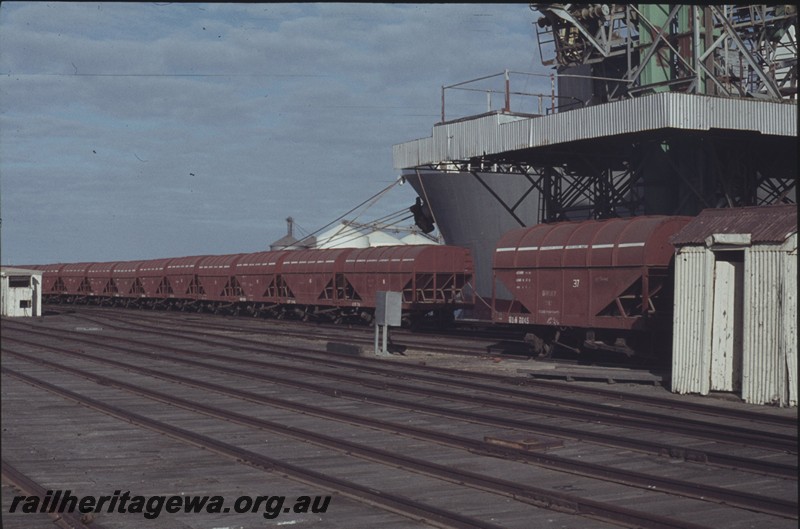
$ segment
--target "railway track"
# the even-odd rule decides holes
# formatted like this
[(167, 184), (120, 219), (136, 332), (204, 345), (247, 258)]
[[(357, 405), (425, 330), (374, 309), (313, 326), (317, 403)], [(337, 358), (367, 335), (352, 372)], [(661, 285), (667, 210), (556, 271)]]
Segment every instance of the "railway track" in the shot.
[[(497, 525), (466, 517), (415, 501), (363, 487), (355, 483), (337, 479), (294, 465), (225, 443), (220, 442), (210, 437), (171, 425), (77, 393), (10, 369), (2, 368), (3, 373), (83, 405), (121, 419), (169, 436), (191, 445), (198, 446), (245, 464), (272, 472), (279, 472), (295, 479), (346, 495), (358, 501), (363, 501), (436, 526), (469, 529), (501, 529)], [(246, 421), (243, 417), (206, 407), (198, 403), (190, 404), (184, 400), (150, 392), (150, 396), (157, 395), (162, 402), (197, 409), (203, 408), (206, 412), (223, 418), (229, 421), (240, 421), (264, 427), (264, 422)], [(143, 388), (135, 388), (138, 393), (144, 392)]]
[[(606, 466), (575, 462), (557, 456), (506, 447), (498, 448), (486, 442), (358, 416), (353, 414), (339, 413), (282, 399), (278, 399), (202, 381), (83, 353), (76, 353), (61, 348), (37, 346), (58, 353), (119, 367), (125, 370), (237, 397), (250, 401), (350, 423), (376, 428), (393, 433), (433, 441), (473, 452), (523, 461), (528, 463), (650, 490), (655, 490), (732, 505), (786, 517), (795, 516), (798, 504), (758, 495), (744, 494), (726, 489), (617, 469)], [(200, 405), (195, 406), (180, 399), (172, 399), (160, 392), (148, 391), (133, 385), (20, 353), (6, 348), (3, 353), (34, 363), (74, 374), (103, 385), (114, 386), (171, 404), (175, 404), (214, 416), (221, 415), (218, 410), (210, 410)], [(574, 500), (559, 495), (551, 496), (540, 489), (531, 490), (504, 482), (499, 489), (513, 495), (522, 495), (535, 503), (543, 501), (559, 505), (563, 502), (575, 506)], [(287, 435), (295, 435), (300, 432), (272, 423), (268, 424), (261, 421), (260, 426)], [(311, 432), (300, 435), (300, 439), (321, 439), (320, 444), (334, 446), (335, 442)], [(370, 449), (350, 444), (345, 449), (351, 453), (374, 454)], [(385, 454), (380, 454), (383, 459), (393, 464), (398, 462)], [(254, 422), (237, 415), (234, 420), (245, 423)], [(472, 476), (473, 481), (479, 485), (480, 480)], [(467, 477), (462, 476), (458, 479), (470, 481)]]
[[(490, 414), (456, 410), (382, 395), (386, 390), (420, 396), (426, 399), (431, 397), (497, 409), (509, 410), (529, 414), (537, 412), (543, 416), (554, 416), (600, 424), (609, 424), (663, 431), (672, 428), (663, 422), (637, 420), (624, 410), (619, 410), (617, 415), (602, 415), (593, 411), (577, 410), (570, 407), (508, 402), (504, 400), (441, 390), (423, 384), (395, 383), (384, 380), (366, 380), (359, 374), (353, 375), (331, 372), (326, 368), (312, 368), (296, 365), (288, 366), (262, 360), (238, 362), (266, 370), (269, 374), (187, 360), (186, 355), (225, 362), (226, 356), (215, 353), (199, 353), (184, 348), (165, 348), (182, 356), (167, 355), (160, 353), (156, 356), (180, 363), (218, 369), (241, 375), (327, 394), (383, 403), (387, 405), (427, 411), (434, 414), (451, 416), (459, 419), (470, 420), (501, 427), (508, 427), (543, 435), (555, 435), (567, 438), (584, 440), (664, 456), (675, 457), (708, 464), (727, 466), (786, 477), (797, 477), (797, 466), (735, 456), (718, 451), (688, 449), (681, 445), (649, 441), (598, 432), (590, 432), (580, 427), (560, 426), (516, 419), (502, 419)], [(793, 443), (790, 435), (755, 435), (752, 431), (736, 428), (721, 430), (715, 425), (710, 431), (695, 424), (693, 429), (683, 425), (682, 430), (700, 438), (710, 438), (723, 442), (730, 442), (734, 439), (736, 444), (782, 451), (796, 451), (796, 439)], [(335, 387), (298, 381), (289, 381), (289, 376), (299, 373), (334, 380), (344, 383)], [(148, 359), (155, 355), (140, 352), (132, 348), (106, 344), (104, 347)], [(74, 342), (102, 346), (102, 341), (73, 337)], [(357, 386), (375, 387), (379, 393), (349, 389)], [(37, 345), (31, 342), (10, 337), (7, 341)], [(505, 394), (510, 390), (499, 388), (501, 394)], [(141, 342), (131, 342), (137, 345), (148, 345)], [(392, 373), (380, 372), (385, 376)], [(209, 345), (219, 345), (216, 341)]]
[[(487, 406), (525, 412), (538, 412), (598, 423), (685, 433), (721, 442), (730, 442), (797, 454), (797, 436), (794, 427), (787, 433), (757, 429), (712, 423), (675, 416), (682, 411), (680, 405), (673, 400), (667, 414), (609, 406), (580, 399), (538, 392), (534, 389), (507, 388), (474, 379), (462, 380), (461, 371), (445, 370), (430, 375), (428, 366), (405, 366), (404, 383), (394, 383), (383, 379), (377, 382), (385, 388), (405, 392), (414, 390), (407, 381), (416, 380), (470, 390), (469, 394), (459, 394), (427, 388), (428, 395), (451, 399), (462, 400)], [(290, 352), (280, 352), (257, 341), (226, 336), (213, 339), (159, 330), (160, 326), (145, 325), (149, 333), (158, 333), (163, 337), (181, 337), (216, 346), (228, 346), (232, 343), (242, 350), (268, 354), (291, 360), (304, 359), (311, 363), (321, 361), (325, 364), (371, 372), (379, 376), (394, 378), (397, 369), (380, 360), (343, 357), (332, 358), (330, 354), (308, 347), (293, 346)], [(311, 369), (305, 366), (294, 366), (290, 369), (315, 375), (339, 378), (344, 382), (361, 383), (359, 376), (340, 375)], [(260, 360), (250, 365), (280, 369), (285, 366)], [(106, 316), (106, 321), (90, 320), (108, 326), (108, 319), (131, 324), (114, 316)], [(790, 419), (782, 418), (777, 421), (781, 426), (795, 426)], [(660, 449), (672, 454), (682, 452), (673, 446)], [(476, 396), (475, 391), (486, 391), (491, 397)], [(688, 455), (699, 460), (707, 459), (703, 455)], [(761, 421), (770, 422), (761, 415)], [(711, 406), (704, 409), (710, 413)], [(177, 353), (188, 353), (178, 349)]]
[[(5, 459), (2, 459), (2, 481), (28, 497), (38, 497), (40, 501), (44, 501), (47, 495), (47, 490), (41, 485), (28, 476), (23, 473)], [(106, 529), (101, 525), (93, 522), (92, 518), (67, 512), (63, 513), (54, 513), (46, 513), (51, 519), (52, 526), (62, 529)]]
[[(627, 525), (645, 525), (654, 529), (681, 528), (701, 528), (698, 524), (679, 523), (667, 518), (623, 508), (570, 495), (459, 470), (415, 458), (399, 456), (390, 452), (338, 439), (315, 432), (293, 428), (175, 397), (162, 392), (153, 391), (120, 381), (75, 370), (73, 372), (102, 384), (110, 385), (172, 405), (228, 421), (269, 431), (343, 452), (349, 455), (380, 462), (390, 466), (420, 473), (524, 501), (536, 506)], [(2, 372), (89, 406), (171, 436), (190, 441), (241, 460), (263, 462), (263, 458), (257, 458), (251, 453), (215, 443), (207, 437), (203, 438), (175, 428), (76, 394), (15, 371), (3, 368)], [(393, 498), (388, 502), (383, 494), (384, 505), (397, 512), (411, 516), (423, 516), (425, 520), (460, 527), (497, 527), (492, 524), (487, 524), (451, 514), (400, 498)], [(331, 480), (302, 469), (270, 460), (271, 467), (321, 486), (331, 487)], [(334, 483), (337, 491), (358, 492), (356, 498), (375, 502), (374, 494), (368, 494), (361, 488), (349, 483)], [(782, 515), (791, 514), (785, 506)]]
[[(236, 388), (236, 384), (215, 382), (218, 377), (259, 381), (258, 387), (277, 384), (297, 390), (335, 396), (334, 402), (348, 400), (370, 406), (387, 406), (413, 414), (422, 411), (443, 421), (466, 421), (545, 435), (545, 429), (534, 430), (526, 419), (501, 419), (500, 415), (523, 416), (523, 409), (492, 404), (497, 410), (483, 416), (469, 409), (458, 410), (445, 403), (457, 398), (443, 392), (447, 381), (421, 380), (420, 384), (436, 385), (432, 393), (423, 393), (417, 388), (398, 387), (374, 377), (387, 378), (387, 374), (357, 366), (359, 359), (344, 359), (321, 356), (313, 362), (325, 367), (290, 377), (285, 373), (313, 360), (310, 356), (299, 358), (290, 366), (263, 360), (268, 353), (263, 350), (247, 352), (260, 360), (234, 357), (219, 353), (224, 349), (242, 350), (239, 343), (222, 344), (215, 339), (204, 341), (185, 335), (146, 333), (152, 340), (142, 340), (142, 327), (138, 339), (129, 338), (119, 329), (107, 336), (97, 333), (42, 329), (40, 325), (20, 325), (4, 321), (3, 363), (5, 377), (12, 377), (112, 415), (221, 454), (263, 468), (263, 454), (240, 452), (241, 448), (212, 439), (199, 439), (196, 432), (164, 429), (152, 417), (124, 415), (125, 411), (63, 386), (58, 375), (49, 375), (50, 381), (24, 372), (28, 366), (79, 378), (99, 388), (111, 388), (198, 414), (310, 443), (354, 457), (473, 488), (539, 507), (627, 527), (699, 527), (703, 524), (602, 501), (475, 472), (457, 471), (450, 466), (379, 449), (372, 445), (340, 439), (312, 429), (305, 429), (212, 406), (203, 397), (211, 392), (274, 409), (278, 408), (307, 416), (314, 416), (450, 447), (481, 457), (522, 463), (551, 471), (567, 472), (591, 480), (603, 480), (646, 493), (655, 490), (686, 498), (703, 498), (702, 502), (733, 506), (780, 520), (797, 520), (797, 502), (597, 464), (541, 452), (498, 445), (466, 435), (415, 426), (358, 413), (332, 410), (322, 406)], [(417, 505), (401, 511), (395, 498), (380, 507), (438, 527), (488, 527), (485, 520), (448, 518), (447, 510)], [(278, 460), (267, 467), (311, 484), (310, 477)], [(348, 496), (374, 505), (375, 498), (358, 496), (364, 491), (346, 488)], [(487, 404), (464, 397), (457, 408), (469, 405), (484, 408)], [(191, 398), (172, 394), (172, 388), (193, 388)], [(133, 381), (159, 379), (158, 389)], [(796, 485), (796, 463), (793, 474), (780, 479)], [(394, 398), (400, 392), (405, 396), (417, 391), (418, 399)], [(314, 481), (319, 486), (331, 491), (331, 482)], [(164, 345), (166, 341), (181, 342), (181, 347)], [(496, 384), (499, 390), (510, 390), (504, 382)], [(326, 379), (325, 371), (342, 371)], [(490, 393), (488, 383), (480, 392)], [(425, 400), (438, 403), (423, 406)]]
[[(126, 314), (126, 318), (132, 318), (148, 321), (162, 322), (176, 316), (181, 318), (180, 327), (200, 329), (207, 331), (217, 330), (223, 332), (238, 331), (250, 333), (261, 333), (291, 338), (328, 340), (335, 339), (345, 339), (350, 342), (368, 346), (373, 344), (373, 327), (366, 325), (351, 325), (324, 323), (312, 323), (293, 320), (259, 319), (199, 313), (190, 313), (166, 311), (152, 311), (118, 308), (110, 309), (88, 305), (63, 306), (53, 306), (82, 314), (91, 313), (107, 316)], [(459, 335), (451, 333), (424, 332), (420, 333), (400, 328), (392, 329), (392, 336), (403, 338), (403, 343), (417, 347), (424, 347), (442, 354), (453, 354), (471, 356), (486, 356), (492, 354), (486, 350), (492, 344), (502, 340), (522, 340), (518, 333), (511, 337), (502, 333), (479, 330), (464, 331)]]
[[(766, 414), (761, 411), (751, 411), (744, 409), (732, 409), (700, 403), (638, 394), (634, 394), (600, 388), (577, 385), (566, 385), (560, 382), (540, 379), (533, 380), (484, 372), (480, 373), (428, 365), (422, 366), (409, 363), (404, 365), (404, 369), (420, 373), (433, 373), (459, 377), (471, 381), (484, 381), (494, 384), (534, 387), (539, 391), (552, 390), (542, 396), (574, 395), (590, 397), (594, 400), (615, 400), (628, 406), (635, 404), (666, 409), (670, 415), (692, 413), (707, 417), (716, 417), (720, 422), (727, 423), (729, 419), (752, 421), (758, 429), (765, 424), (796, 429), (797, 421), (796, 417)], [(342, 330), (340, 325), (318, 326), (286, 321), (258, 320), (249, 325), (234, 325), (230, 322), (243, 323), (241, 319), (226, 317), (220, 321), (216, 315), (191, 315), (203, 321), (186, 320), (182, 313), (165, 313), (157, 315), (146, 312), (130, 310), (126, 311), (97, 309), (92, 307), (82, 308), (79, 312), (83, 318), (99, 313), (106, 321), (94, 320), (99, 323), (108, 325), (109, 321), (129, 325), (138, 320), (151, 324), (156, 323), (159, 329), (167, 329), (172, 316), (177, 317), (180, 328), (199, 329), (204, 334), (212, 335), (213, 331), (220, 331), (226, 339), (231, 331), (243, 332), (249, 335), (291, 338), (306, 340), (345, 340), (353, 343), (372, 344), (372, 331), (358, 327)], [(414, 333), (405, 332), (401, 346), (421, 348), (434, 353), (457, 354), (462, 345), (439, 348), (443, 338), (452, 337), (448, 334), (431, 338), (426, 334), (420, 342)], [(466, 351), (465, 356), (489, 357), (483, 343)], [(232, 338), (242, 345), (264, 345), (260, 341), (252, 339)], [(382, 360), (371, 358), (362, 358), (357, 361), (363, 364), (381, 364)], [(294, 351), (320, 354), (317, 350), (310, 347), (302, 348), (298, 346)], [(492, 339), (485, 342), (502, 339), (502, 335), (491, 333)], [(338, 356), (326, 350), (325, 356)], [(337, 355), (346, 359), (349, 355)]]

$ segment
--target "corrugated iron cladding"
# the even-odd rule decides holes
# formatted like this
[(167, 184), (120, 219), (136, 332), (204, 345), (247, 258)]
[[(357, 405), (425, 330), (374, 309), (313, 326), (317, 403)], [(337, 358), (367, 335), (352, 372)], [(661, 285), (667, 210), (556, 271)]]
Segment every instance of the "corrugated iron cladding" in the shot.
[[(794, 256), (780, 247), (771, 245), (755, 246), (747, 250), (744, 301), (744, 358), (742, 388), (742, 397), (745, 402), (756, 404), (797, 405), (797, 387), (796, 294), (797, 290), (796, 273), (796, 233), (794, 237)], [(792, 270), (791, 261), (795, 264)]]
[[(795, 206), (769, 206), (765, 207), (704, 211), (672, 239), (678, 247), (675, 269), (675, 298), (672, 383), (674, 391), (679, 393), (696, 392), (704, 394), (716, 389), (715, 380), (732, 378), (735, 388), (739, 375), (737, 366), (715, 359), (715, 354), (732, 355), (735, 360), (737, 348), (721, 348), (716, 354), (711, 344), (718, 338), (725, 338), (726, 328), (742, 327), (741, 365), (741, 396), (747, 403), (797, 406), (798, 396), (797, 355), (797, 219)], [(706, 237), (715, 233), (740, 233), (751, 234), (750, 242), (742, 247), (706, 246)], [(724, 298), (743, 291), (742, 315), (726, 321)], [(737, 260), (744, 268), (743, 278), (726, 285), (719, 266)], [(743, 256), (738, 259), (728, 250), (735, 250)], [(718, 314), (722, 316), (721, 321), (714, 321)]]
[(791, 234), (797, 232), (797, 205), (775, 205), (773, 206), (740, 208), (730, 209), (708, 209), (701, 212), (693, 221), (674, 236), (670, 241), (677, 246), (699, 244), (704, 244), (707, 237), (713, 234), (751, 234), (751, 243), (782, 242)]
[(695, 246), (680, 249), (675, 259), (675, 300), (673, 330), (672, 391), (679, 394), (692, 393), (708, 394), (710, 387), (711, 316), (713, 309), (713, 280), (713, 255), (704, 248)]
[(786, 353), (786, 366), (788, 389), (788, 405), (793, 406), (798, 406), (798, 326), (797, 309), (798, 305), (797, 286), (798, 281), (797, 258), (797, 233), (787, 241), (789, 251), (783, 256), (784, 276), (784, 296), (782, 301), (783, 317), (783, 348)]
[(717, 129), (757, 132), (761, 134), (789, 137), (797, 136), (797, 104), (792, 102), (785, 103), (713, 97), (674, 93), (663, 93), (627, 100), (593, 106), (547, 116), (533, 118), (511, 114), (497, 114), (437, 125), (433, 129), (433, 136), (393, 146), (394, 168), (401, 169), (437, 163), (449, 160), (463, 160), (484, 155), (603, 137), (665, 129), (702, 130)]

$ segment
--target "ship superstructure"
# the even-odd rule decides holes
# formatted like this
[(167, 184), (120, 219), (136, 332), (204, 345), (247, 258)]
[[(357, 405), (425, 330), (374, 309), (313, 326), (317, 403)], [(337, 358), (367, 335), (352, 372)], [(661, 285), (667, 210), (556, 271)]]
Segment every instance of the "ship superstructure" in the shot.
[[(504, 108), (473, 116), (448, 120), (443, 102), (442, 121), (434, 125), (431, 137), (394, 145), (394, 164), (417, 191), (430, 221), (437, 225), (446, 243), (470, 247), (475, 258), (479, 295), (490, 296), (492, 248), (501, 235), (510, 229), (544, 222), (650, 214), (694, 215), (704, 208), (794, 203), (797, 162), (797, 11), (791, 5), (531, 4), (542, 63), (555, 69), (543, 75), (504, 71)], [(541, 75), (549, 77), (553, 88), (550, 94), (524, 94), (539, 99), (537, 113), (515, 112), (511, 106), (514, 75)]]

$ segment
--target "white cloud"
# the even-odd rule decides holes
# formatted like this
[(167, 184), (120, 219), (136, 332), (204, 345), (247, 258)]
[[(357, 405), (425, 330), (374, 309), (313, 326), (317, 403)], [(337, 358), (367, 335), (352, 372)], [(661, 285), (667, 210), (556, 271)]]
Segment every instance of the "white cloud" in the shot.
[[(258, 250), (283, 235), (288, 214), (309, 231), (322, 226), (392, 182), (396, 176), (391, 159), (391, 145), (428, 135), (439, 114), (439, 87), (506, 69), (530, 70), (539, 66), (534, 58), (533, 15), (525, 5), (431, 4), (176, 4), (4, 2), (0, 8), (0, 177), (3, 263), (131, 259)], [(374, 218), (408, 206), (415, 197), (406, 185), (378, 204)]]

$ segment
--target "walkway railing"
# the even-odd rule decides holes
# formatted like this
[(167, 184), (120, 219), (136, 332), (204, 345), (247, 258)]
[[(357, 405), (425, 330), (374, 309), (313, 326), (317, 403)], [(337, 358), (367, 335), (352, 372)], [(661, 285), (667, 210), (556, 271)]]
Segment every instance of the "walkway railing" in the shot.
[[(486, 93), (487, 112), (492, 112), (492, 94), (499, 94), (503, 95), (503, 106), (500, 110), (505, 113), (511, 112), (544, 115), (558, 112), (559, 107), (569, 105), (572, 109), (576, 106), (585, 106), (588, 102), (572, 97), (561, 96), (557, 95), (556, 82), (559, 78), (577, 78), (621, 82), (625, 81), (619, 79), (591, 76), (567, 74), (542, 74), (505, 70), (501, 72), (441, 87), (441, 121), (445, 122), (447, 118), (446, 103), (447, 91), (457, 91)], [(523, 76), (527, 79), (533, 77), (549, 79), (550, 91), (541, 93), (511, 90), (512, 76)], [(503, 78), (503, 88), (480, 88), (475, 86), (478, 82)], [(535, 112), (522, 112), (526, 106), (525, 101), (535, 101)], [(516, 109), (512, 109), (512, 96), (520, 96), (516, 99), (521, 100)], [(516, 79), (517, 83), (522, 82)], [(533, 104), (530, 108), (534, 108)]]

